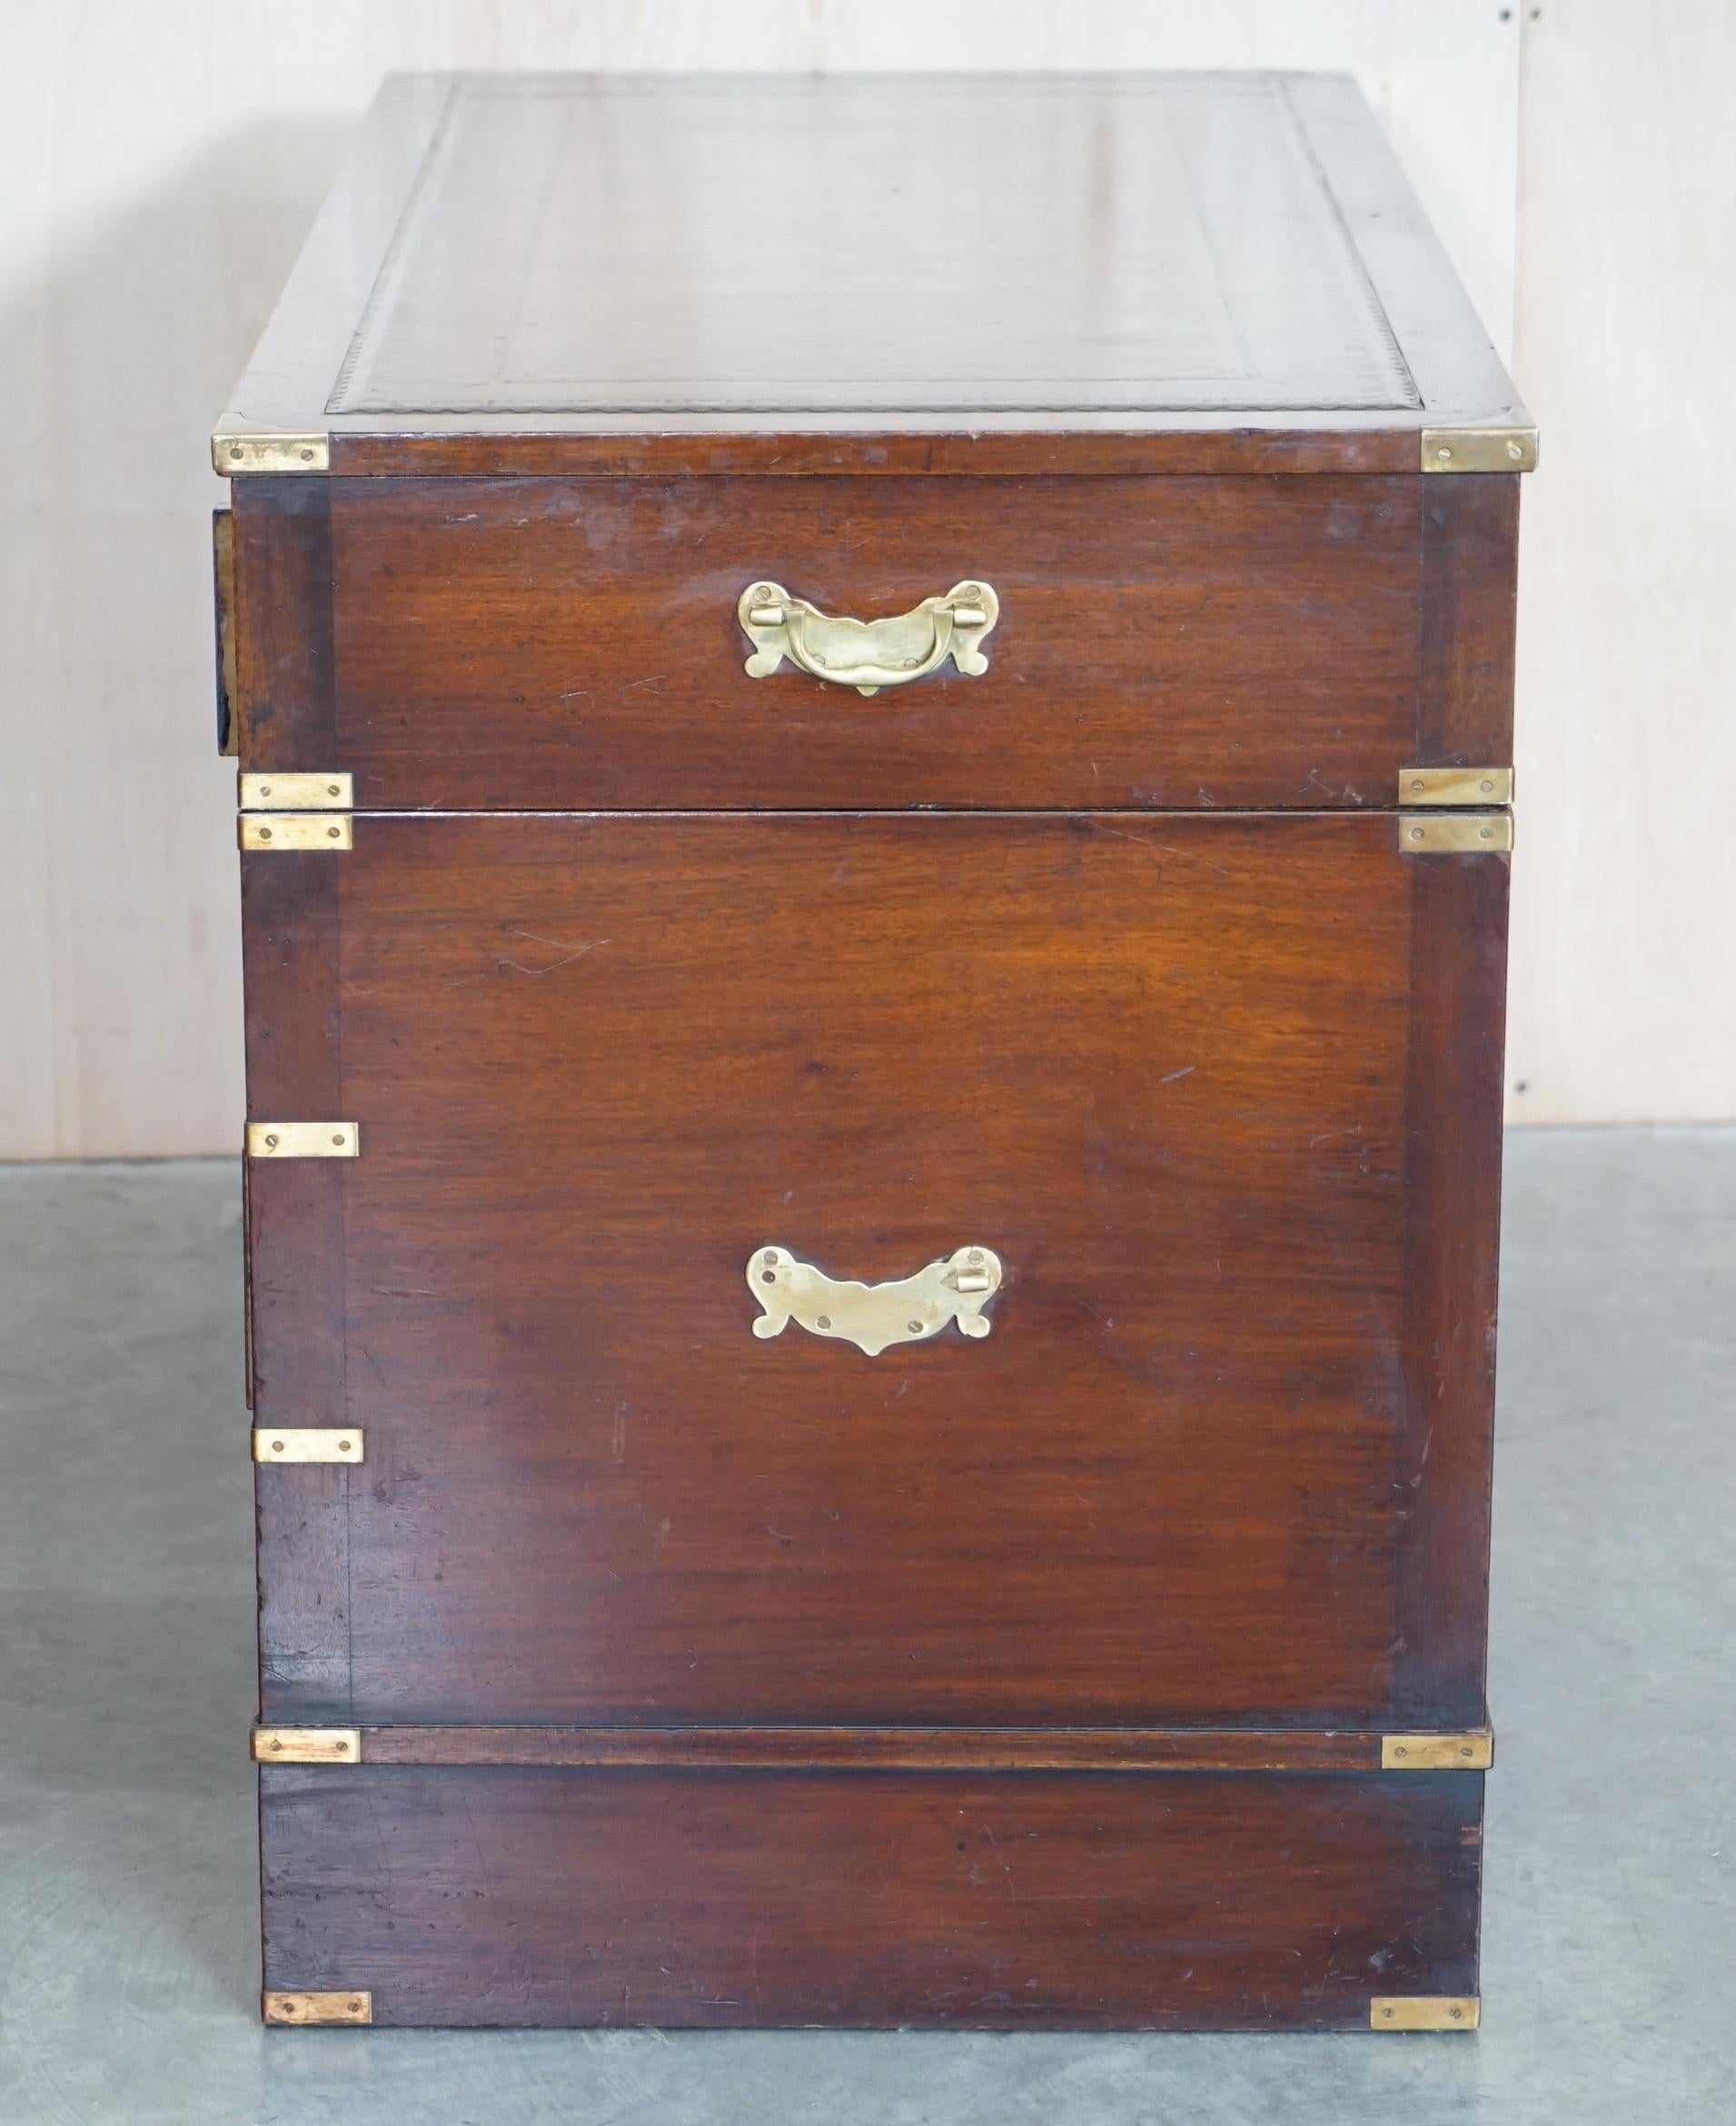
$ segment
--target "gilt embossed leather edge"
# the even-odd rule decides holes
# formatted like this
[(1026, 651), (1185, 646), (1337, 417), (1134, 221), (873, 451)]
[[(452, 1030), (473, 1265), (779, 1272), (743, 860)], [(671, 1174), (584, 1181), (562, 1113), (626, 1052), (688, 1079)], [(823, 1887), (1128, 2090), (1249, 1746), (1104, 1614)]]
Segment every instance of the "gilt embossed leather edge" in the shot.
[(387, 82), (212, 445), (233, 497), (215, 524), (219, 747), (236, 757), (247, 1039), (247, 1376), (259, 1527), (261, 1798), (264, 2021), (275, 2029), (436, 2025), (1475, 2031), (1483, 1791), (1494, 1753), (1484, 1692), (1518, 494), (1537, 436), (1353, 83), (1337, 76), (1229, 75), (872, 77), (405, 76)]

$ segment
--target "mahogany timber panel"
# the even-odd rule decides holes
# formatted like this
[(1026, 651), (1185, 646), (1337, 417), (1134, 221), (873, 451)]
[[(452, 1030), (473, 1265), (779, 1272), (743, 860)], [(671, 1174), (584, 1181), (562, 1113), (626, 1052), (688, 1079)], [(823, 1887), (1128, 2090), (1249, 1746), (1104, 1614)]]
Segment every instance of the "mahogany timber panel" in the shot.
[[(1433, 952), (1493, 915), (1497, 857), (1404, 858), (1389, 815), (361, 819), (350, 855), (249, 859), (343, 875), (342, 1101), (365, 1148), (342, 1172), (347, 1421), (368, 1428), (369, 1465), (348, 1479), (354, 1717), (368, 1722), (1389, 1724), (1403, 1432), (1440, 1398), (1439, 1356), (1401, 1326), (1457, 1297), (1406, 1293), (1405, 1277), (1492, 1276), (1489, 1207), (1448, 1253), (1404, 1252), (1443, 1208), (1447, 1166), (1405, 1163), (1406, 1131), (1428, 1133), (1500, 961), (1493, 938), (1462, 1002), (1412, 1047), (1413, 873), (1434, 865)], [(743, 1268), (754, 1247), (777, 1240), (839, 1276), (897, 1277), (976, 1238), (1009, 1265), (985, 1342), (945, 1336), (872, 1358), (797, 1328), (759, 1343)], [(1414, 1643), (1427, 1648), (1440, 1558), (1416, 1579)], [(251, 1036), (272, 1040), (274, 1008), (262, 959)], [(1457, 1706), (1479, 1665), (1460, 1644), (1445, 1663)], [(1480, 1106), (1463, 1125), (1486, 1159), (1499, 1110)]]
[[(1296, 1729), (857, 1728), (844, 1727), (564, 1727), (458, 1725), (364, 1727), (360, 1732), (360, 1761), (370, 1764), (813, 1767), (997, 1771), (1169, 1769), (1196, 1771), (1364, 1771), (1382, 1767), (1382, 1734)], [(1479, 1759), (1481, 1751), (1472, 1740), (1453, 1753)]]
[[(327, 765), (353, 771), (359, 810), (976, 807), (1351, 808), (1392, 804), (1400, 769), (1418, 760), (1424, 570), (1421, 476), (1269, 477), (1071, 480), (331, 481), (336, 699), (329, 730), (293, 732), (271, 720), (242, 764), (255, 770)], [(785, 665), (768, 679), (749, 679), (736, 601), (764, 578), (831, 612), (866, 618), (900, 612), (964, 580), (986, 579), (1002, 603), (984, 675), (942, 671), (868, 699)], [(1472, 578), (1511, 566), (1511, 551), (1495, 545), (1458, 557)], [(1451, 659), (1454, 608), (1447, 604), (1438, 657)]]
[(1373, 1995), (1474, 1993), (1482, 1779), (1473, 1774), (951, 1774), (375, 1768), (263, 1771), (265, 1986), (273, 1990), (369, 1989), (376, 2024), (1241, 2029), (1365, 2029)]

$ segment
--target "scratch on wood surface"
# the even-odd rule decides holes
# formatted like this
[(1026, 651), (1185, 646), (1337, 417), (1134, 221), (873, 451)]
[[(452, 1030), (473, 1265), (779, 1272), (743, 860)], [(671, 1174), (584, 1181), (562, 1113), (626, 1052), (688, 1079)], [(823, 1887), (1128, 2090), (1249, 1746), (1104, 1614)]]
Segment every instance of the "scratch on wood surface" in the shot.
[(511, 935), (524, 938), (561, 953), (561, 957), (541, 967), (525, 965), (506, 954), (496, 952), (491, 953), (498, 968), (513, 969), (528, 976), (538, 977), (552, 972), (609, 944), (611, 940), (605, 939), (569, 947), (564, 941), (549, 939), (524, 931), (513, 931)]

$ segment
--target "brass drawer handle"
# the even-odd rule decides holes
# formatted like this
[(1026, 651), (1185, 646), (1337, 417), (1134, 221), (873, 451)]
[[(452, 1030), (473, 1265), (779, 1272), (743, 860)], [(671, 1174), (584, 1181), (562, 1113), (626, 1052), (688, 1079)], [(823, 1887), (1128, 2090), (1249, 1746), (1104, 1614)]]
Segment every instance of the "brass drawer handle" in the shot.
[(935, 671), (950, 654), (959, 673), (977, 677), (988, 668), (981, 645), (998, 620), (998, 600), (989, 585), (967, 580), (942, 596), (928, 597), (908, 612), (870, 621), (828, 616), (770, 581), (749, 584), (738, 601), (739, 623), (756, 647), (744, 666), (749, 677), (769, 676), (785, 657), (810, 675), (872, 695), (885, 686), (905, 684)]
[(902, 1280), (874, 1286), (832, 1279), (778, 1246), (759, 1247), (747, 1264), (747, 1282), (765, 1311), (752, 1325), (759, 1338), (776, 1337), (792, 1318), (814, 1334), (851, 1341), (870, 1356), (891, 1346), (932, 1337), (955, 1319), (965, 1336), (986, 1337), (993, 1326), (981, 1311), (999, 1288), (1002, 1278), (1001, 1258), (986, 1247), (967, 1247)]

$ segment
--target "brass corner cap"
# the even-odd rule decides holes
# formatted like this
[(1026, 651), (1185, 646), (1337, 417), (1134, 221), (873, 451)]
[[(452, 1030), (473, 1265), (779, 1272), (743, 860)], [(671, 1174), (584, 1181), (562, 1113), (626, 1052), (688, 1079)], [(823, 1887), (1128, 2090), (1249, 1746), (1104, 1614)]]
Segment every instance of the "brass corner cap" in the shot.
[(361, 1762), (361, 1735), (358, 1728), (274, 1727), (261, 1726), (252, 1730), (251, 1751), (253, 1761), (262, 1764), (355, 1763)]
[(315, 432), (219, 432), (212, 436), (211, 452), (213, 471), (224, 477), (263, 473), (323, 473), (330, 470), (330, 439), (326, 433)]
[(1510, 805), (1513, 797), (1513, 771), (1511, 766), (1491, 765), (1440, 768), (1417, 765), (1404, 767), (1399, 770), (1397, 801), (1401, 807), (1494, 807)]
[(1513, 823), (1510, 812), (1422, 812), (1403, 810), (1395, 814), (1398, 849), (1406, 854), (1509, 854), (1513, 849)]
[(372, 2025), (373, 2018), (372, 1992), (357, 1989), (345, 1992), (266, 1992), (262, 1994), (262, 2013), (264, 2023), (274, 2026), (322, 2025)]
[(1388, 1770), (1489, 1770), (1493, 1761), (1493, 1731), (1486, 1729), (1450, 1734), (1433, 1732), (1384, 1734), (1382, 1739), (1381, 1768)]
[(260, 813), (243, 810), (239, 816), (238, 846), (244, 852), (280, 853), (312, 851), (330, 853), (352, 850), (354, 845), (353, 820), (348, 813)]
[(1477, 2030), (1480, 2022), (1480, 1999), (1476, 1996), (1376, 1996), (1370, 2002), (1370, 2027), (1374, 2030), (1463, 2032)]
[(254, 1463), (355, 1465), (365, 1460), (365, 1434), (361, 1426), (329, 1429), (278, 1426), (253, 1429), (252, 1436), (252, 1451)]
[(1535, 425), (1493, 425), (1425, 428), (1421, 432), (1420, 470), (1425, 473), (1530, 472), (1537, 468), (1540, 438)]
[(352, 1158), (360, 1156), (359, 1124), (353, 1120), (323, 1120), (303, 1121), (263, 1120), (247, 1122), (244, 1147), (246, 1156), (251, 1159), (330, 1158)]
[(239, 772), (238, 778), (238, 805), (243, 810), (293, 811), (348, 810), (353, 806), (353, 775), (349, 771)]

